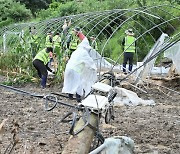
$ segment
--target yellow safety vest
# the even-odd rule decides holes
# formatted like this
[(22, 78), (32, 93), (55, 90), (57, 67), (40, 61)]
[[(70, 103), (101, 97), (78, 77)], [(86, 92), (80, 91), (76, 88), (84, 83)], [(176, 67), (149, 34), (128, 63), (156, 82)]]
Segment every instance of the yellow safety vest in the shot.
[(46, 38), (46, 44), (45, 42), (47, 48), (48, 47), (53, 47), (53, 43), (51, 42), (50, 41), (50, 37), (52, 36), (48, 35)]
[(55, 35), (53, 38), (53, 42), (54, 46), (60, 47), (61, 45), (61, 39), (59, 35)]
[(135, 37), (131, 36), (126, 36), (125, 39), (125, 44), (124, 51), (127, 52), (135, 52)]
[(71, 38), (72, 36), (70, 44), (70, 49), (75, 50), (76, 50), (79, 42), (79, 40), (76, 36), (72, 34)]
[(43, 62), (45, 66), (50, 60), (49, 53), (46, 52), (46, 49), (44, 49), (40, 51), (34, 58), (34, 60), (37, 59)]

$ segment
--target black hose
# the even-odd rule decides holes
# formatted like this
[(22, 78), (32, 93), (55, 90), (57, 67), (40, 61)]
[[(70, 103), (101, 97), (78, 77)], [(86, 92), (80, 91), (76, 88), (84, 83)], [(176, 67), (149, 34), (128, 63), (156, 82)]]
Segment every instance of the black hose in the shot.
[[(38, 94), (34, 94), (26, 91), (21, 90), (17, 88), (14, 88), (14, 87), (1, 84), (0, 85), (0, 86), (14, 91), (19, 93), (35, 97), (40, 98), (46, 99), (47, 101), (47, 96), (42, 95)], [(57, 103), (68, 107), (75, 108), (81, 110), (83, 109), (79, 106), (77, 106), (70, 104), (66, 104), (68, 103), (61, 102), (55, 99), (50, 98), (48, 94), (48, 100), (54, 102), (55, 102), (54, 107), (58, 104)], [(52, 110), (51, 108), (50, 110)]]
[[(45, 101), (45, 109), (46, 111), (50, 111), (54, 109), (56, 107), (58, 99), (57, 101), (57, 97), (51, 95), (47, 95), (44, 97)], [(53, 102), (53, 106), (51, 107), (47, 107), (49, 106), (48, 103), (49, 105), (48, 100), (53, 99), (51, 98), (56, 98), (52, 100), (56, 100), (54, 101)]]
[(1, 84), (0, 85), (0, 86), (14, 91), (20, 93), (28, 95), (35, 97), (41, 98), (45, 97), (43, 96), (45, 95), (33, 94), (29, 92), (28, 92), (15, 88), (14, 87)]

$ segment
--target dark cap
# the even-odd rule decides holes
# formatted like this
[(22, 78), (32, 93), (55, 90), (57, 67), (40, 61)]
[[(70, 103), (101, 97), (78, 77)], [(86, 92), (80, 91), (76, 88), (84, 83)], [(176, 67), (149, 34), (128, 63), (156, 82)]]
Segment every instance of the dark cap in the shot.
[(48, 30), (47, 35), (51, 35), (52, 33), (53, 32), (49, 31)]
[(134, 29), (129, 28), (131, 29), (129, 29), (124, 32), (128, 35), (134, 35), (133, 30)]
[(47, 47), (46, 50), (47, 53), (52, 52), (53, 52), (53, 48), (51, 47)]
[(80, 28), (79, 27), (75, 27), (74, 30), (75, 31), (79, 32), (80, 30)]

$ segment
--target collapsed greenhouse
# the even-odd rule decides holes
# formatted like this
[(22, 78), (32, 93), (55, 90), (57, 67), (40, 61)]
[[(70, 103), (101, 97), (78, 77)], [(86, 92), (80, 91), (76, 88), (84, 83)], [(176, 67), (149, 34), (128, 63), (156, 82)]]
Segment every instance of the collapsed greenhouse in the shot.
[[(22, 86), (10, 86), (0, 83), (1, 89), (0, 105), (2, 110), (1, 115), (5, 120), (0, 124), (0, 132), (5, 126), (7, 130), (13, 129), (14, 132), (1, 133), (0, 144), (1, 150), (7, 152), (13, 150), (17, 153), (76, 153), (80, 154), (87, 153), (95, 154), (104, 151), (107, 153), (155, 153), (176, 153), (180, 150), (179, 141), (179, 119), (180, 85), (180, 33), (174, 25), (174, 21), (180, 22), (180, 18), (170, 13), (171, 7), (179, 11), (175, 6), (160, 5), (143, 8), (129, 9), (119, 9), (73, 15), (53, 19), (34, 23), (15, 24), (0, 30), (1, 43), (0, 50), (2, 55), (15, 51), (16, 57), (13, 57), (16, 64), (12, 69), (6, 67), (5, 57), (1, 62), (2, 68), (2, 72), (6, 77), (13, 76), (15, 81), (24, 76), (31, 80), (32, 84), (25, 84)], [(38, 87), (32, 70), (32, 66), (29, 65), (32, 61), (33, 48), (31, 43), (29, 29), (39, 36), (39, 42), (38, 47), (42, 49), (47, 32), (57, 32), (63, 25), (65, 19), (72, 20), (71, 27), (80, 27), (87, 38), (95, 34), (95, 38), (99, 44), (98, 51), (91, 49), (89, 53), (97, 68), (97, 79), (96, 83), (92, 85), (90, 93), (79, 103), (74, 100), (69, 100), (65, 95), (61, 93), (62, 83), (56, 83), (43, 90)], [(136, 48), (135, 61), (132, 71), (124, 75), (123, 71), (122, 58), (125, 51), (120, 51), (119, 44), (113, 45), (112, 41), (115, 37), (124, 38), (118, 34), (123, 34), (130, 26), (136, 35), (136, 41), (143, 46)], [(168, 14), (169, 19), (166, 20), (161, 17), (161, 12)], [(49, 83), (54, 79), (54, 75), (49, 72)], [(64, 73), (62, 70), (58, 75), (62, 81)], [(113, 50), (119, 51), (114, 57), (111, 54)], [(145, 55), (143, 58), (138, 56), (142, 51)], [(142, 18), (142, 23), (136, 21), (136, 18)], [(1, 80), (5, 83), (6, 79), (0, 75)], [(144, 26), (144, 19), (149, 28)], [(11, 111), (5, 108), (5, 104), (9, 107)], [(59, 68), (58, 58), (56, 59), (57, 64)], [(163, 28), (167, 25), (168, 29)], [(15, 136), (11, 139), (11, 135)]]

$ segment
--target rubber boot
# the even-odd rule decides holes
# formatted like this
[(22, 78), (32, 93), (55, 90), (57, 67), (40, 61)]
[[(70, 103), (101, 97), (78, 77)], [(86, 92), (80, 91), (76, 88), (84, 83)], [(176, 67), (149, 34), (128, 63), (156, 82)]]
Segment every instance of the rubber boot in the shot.
[(42, 75), (41, 82), (41, 86), (43, 89), (46, 88), (47, 76)]
[(126, 73), (126, 64), (123, 64), (123, 72)]
[(71, 101), (73, 98), (73, 94), (68, 94), (68, 97)]
[(76, 100), (77, 102), (81, 102), (81, 96), (80, 95), (76, 93)]
[(129, 72), (133, 71), (132, 70), (133, 65), (129, 65)]

